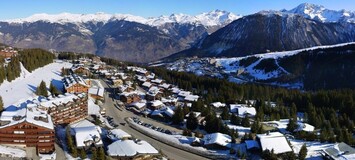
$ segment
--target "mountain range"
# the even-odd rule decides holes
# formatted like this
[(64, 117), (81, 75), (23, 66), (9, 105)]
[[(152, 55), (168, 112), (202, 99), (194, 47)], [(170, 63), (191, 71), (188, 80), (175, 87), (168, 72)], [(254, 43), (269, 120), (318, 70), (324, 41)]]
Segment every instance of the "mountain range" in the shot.
[(282, 51), (292, 50), (311, 47), (315, 46), (328, 45), (355, 41), (355, 33), (354, 12), (347, 11), (343, 10), (339, 11), (335, 11), (326, 9), (322, 6), (312, 4), (304, 3), (295, 8), (290, 10), (274, 11), (263, 11), (250, 15), (245, 16), (234, 21), (222, 28), (206, 37), (197, 44), (190, 48), (175, 54), (169, 57), (171, 59), (196, 56), (201, 57), (238, 57), (260, 53)]
[(354, 12), (342, 10), (336, 11), (326, 9), (322, 6), (304, 3), (291, 10), (271, 11), (262, 11), (255, 14), (244, 16), (238, 15), (225, 11), (217, 10), (193, 16), (182, 14), (174, 14), (166, 16), (147, 18), (126, 14), (107, 14), (103, 13), (89, 14), (76, 14), (64, 13), (56, 15), (36, 14), (27, 18), (1, 21), (0, 26), (0, 42), (17, 47), (26, 48), (37, 48), (53, 49), (59, 51), (71, 51), (81, 53), (90, 53), (126, 61), (139, 62), (152, 62), (171, 55), (172, 58), (191, 56), (223, 56), (234, 57), (266, 52), (290, 50), (322, 45), (327, 45), (354, 41), (355, 33), (354, 28), (355, 16)]

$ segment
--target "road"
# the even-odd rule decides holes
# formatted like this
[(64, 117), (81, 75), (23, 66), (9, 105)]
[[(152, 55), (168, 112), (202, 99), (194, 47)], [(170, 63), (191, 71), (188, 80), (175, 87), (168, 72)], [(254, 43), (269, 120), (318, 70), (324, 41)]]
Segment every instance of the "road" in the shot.
[[(119, 125), (118, 129), (119, 128), (125, 131), (133, 136), (133, 137), (144, 140), (148, 142), (157, 149), (162, 151), (169, 159), (182, 160), (203, 160), (207, 158), (188, 152), (184, 151), (161, 142), (153, 139), (129, 127), (129, 125)], [(117, 109), (114, 105), (116, 103), (114, 99), (109, 95), (111, 93), (106, 91), (105, 94), (105, 99), (104, 108), (106, 108), (106, 114), (114, 119), (114, 122), (118, 124), (125, 122), (124, 118), (129, 117), (135, 116), (134, 114), (125, 110), (121, 110)], [(173, 127), (162, 124), (158, 124), (158, 122), (145, 118), (139, 117), (144, 121), (150, 123), (154, 125), (161, 126), (168, 129), (173, 129)], [(103, 81), (101, 79), (101, 82), (106, 89), (109, 90), (109, 86)]]

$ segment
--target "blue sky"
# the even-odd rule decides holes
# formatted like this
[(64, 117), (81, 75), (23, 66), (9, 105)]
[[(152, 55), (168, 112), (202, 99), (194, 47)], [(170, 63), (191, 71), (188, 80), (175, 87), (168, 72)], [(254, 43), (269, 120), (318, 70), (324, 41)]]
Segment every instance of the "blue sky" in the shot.
[(233, 0), (7, 0), (5, 1), (1, 1), (0, 20), (19, 18), (27, 17), (36, 13), (44, 13), (55, 14), (64, 12), (75, 13), (94, 13), (98, 12), (113, 13), (125, 13), (147, 17), (163, 15), (169, 15), (172, 13), (184, 13), (194, 15), (204, 12), (207, 12), (216, 9), (224, 10), (243, 15), (251, 14), (263, 10), (272, 10), (291, 9), (304, 2), (318, 4), (325, 6), (327, 8), (337, 10), (343, 9), (355, 11), (355, 0), (311, 0), (307, 1), (303, 0), (253, 0), (249, 1)]

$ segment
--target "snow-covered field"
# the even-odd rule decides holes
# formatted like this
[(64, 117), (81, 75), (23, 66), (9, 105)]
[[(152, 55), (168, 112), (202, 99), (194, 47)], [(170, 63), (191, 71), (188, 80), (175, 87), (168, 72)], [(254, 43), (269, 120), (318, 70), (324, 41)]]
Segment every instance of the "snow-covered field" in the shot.
[(0, 95), (2, 96), (4, 104), (4, 108), (5, 108), (20, 101), (24, 101), (29, 98), (35, 96), (34, 92), (42, 80), (46, 82), (48, 88), (51, 81), (59, 89), (63, 88), (61, 81), (62, 78), (61, 73), (61, 68), (63, 67), (68, 68), (72, 66), (72, 64), (67, 62), (57, 63), (56, 62), (37, 69), (30, 74), (21, 64), (21, 76), (15, 80), (11, 82), (6, 81), (0, 85)]

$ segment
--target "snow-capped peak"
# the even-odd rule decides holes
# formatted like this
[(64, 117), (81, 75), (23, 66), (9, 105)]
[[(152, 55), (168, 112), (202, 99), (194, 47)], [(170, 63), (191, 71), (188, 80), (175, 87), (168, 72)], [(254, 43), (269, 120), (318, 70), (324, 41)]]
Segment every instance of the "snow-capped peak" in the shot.
[(303, 3), (298, 6), (297, 7), (290, 10), (281, 10), (284, 12), (293, 13), (301, 15), (307, 18), (312, 19), (323, 22), (346, 22), (355, 23), (355, 13), (353, 12), (348, 11), (344, 10), (338, 10), (340, 11), (326, 9), (324, 6), (307, 3)]
[(93, 14), (80, 14), (62, 13), (53, 15), (44, 13), (36, 14), (33, 15), (29, 17), (25, 18), (16, 19), (12, 20), (8, 20), (7, 22), (18, 23), (26, 23), (26, 22), (30, 23), (38, 21), (44, 21), (52, 23), (84, 23), (89, 21), (100, 22), (104, 22), (108, 21), (111, 17), (111, 15), (100, 12)]
[(180, 14), (172, 14), (169, 16), (163, 16), (147, 18), (142, 17), (128, 14), (108, 14), (100, 12), (93, 14), (73, 14), (69, 13), (51, 14), (42, 13), (33, 15), (29, 17), (25, 18), (16, 19), (10, 20), (6, 20), (6, 22), (15, 23), (30, 23), (38, 21), (43, 21), (53, 23), (62, 23), (60, 24), (69, 23), (78, 23), (97, 22), (101, 22), (105, 23), (111, 20), (123, 20), (135, 22), (149, 25), (154, 26), (159, 26), (163, 25), (167, 23), (186, 23), (199, 24), (207, 26), (223, 25), (228, 23), (241, 17), (240, 15), (235, 15), (232, 13), (225, 11), (215, 10), (210, 12), (204, 13), (194, 16), (178, 13)]

